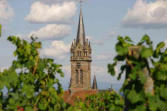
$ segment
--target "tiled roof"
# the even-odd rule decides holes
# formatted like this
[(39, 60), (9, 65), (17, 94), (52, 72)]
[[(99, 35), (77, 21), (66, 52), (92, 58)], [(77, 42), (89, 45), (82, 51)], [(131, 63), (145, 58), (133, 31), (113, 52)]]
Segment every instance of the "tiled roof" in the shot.
[(77, 90), (73, 92), (72, 92), (69, 90), (65, 91), (63, 97), (64, 101), (67, 103), (74, 105), (74, 101), (77, 99), (85, 100), (86, 97), (90, 95), (96, 94), (98, 91), (99, 90), (94, 90), (90, 89), (92, 90)]

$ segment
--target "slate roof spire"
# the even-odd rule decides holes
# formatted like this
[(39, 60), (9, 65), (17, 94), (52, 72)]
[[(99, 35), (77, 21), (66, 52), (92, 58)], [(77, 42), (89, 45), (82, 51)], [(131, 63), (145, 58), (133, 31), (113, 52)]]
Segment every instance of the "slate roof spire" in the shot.
[(85, 43), (85, 32), (83, 18), (81, 5), (80, 7), (80, 13), (79, 20), (78, 29), (76, 42), (77, 44), (80, 43), (82, 45), (86, 44)]
[(93, 89), (98, 89), (97, 85), (96, 76), (94, 75), (93, 83), (92, 88)]

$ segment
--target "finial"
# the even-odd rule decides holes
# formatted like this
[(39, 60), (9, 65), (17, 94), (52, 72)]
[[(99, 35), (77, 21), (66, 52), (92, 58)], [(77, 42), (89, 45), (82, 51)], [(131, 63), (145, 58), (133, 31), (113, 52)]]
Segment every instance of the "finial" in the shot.
[(97, 90), (98, 88), (96, 78), (95, 74), (94, 76), (92, 88), (93, 89)]
[(72, 47), (74, 43), (72, 41)]
[(82, 6), (83, 0), (80, 0), (80, 8)]
[(82, 5), (84, 1), (85, 0), (80, 0), (80, 11), (82, 9)]

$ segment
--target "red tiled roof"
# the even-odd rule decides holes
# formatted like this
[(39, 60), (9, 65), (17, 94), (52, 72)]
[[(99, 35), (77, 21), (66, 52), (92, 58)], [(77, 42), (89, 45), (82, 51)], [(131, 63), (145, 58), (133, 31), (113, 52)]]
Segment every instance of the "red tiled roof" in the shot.
[(90, 95), (96, 94), (98, 91), (99, 90), (94, 90), (90, 89), (92, 90), (77, 90), (73, 92), (72, 92), (69, 90), (65, 91), (63, 95), (63, 98), (65, 102), (70, 104), (74, 105), (74, 101), (77, 99), (85, 100), (86, 97)]

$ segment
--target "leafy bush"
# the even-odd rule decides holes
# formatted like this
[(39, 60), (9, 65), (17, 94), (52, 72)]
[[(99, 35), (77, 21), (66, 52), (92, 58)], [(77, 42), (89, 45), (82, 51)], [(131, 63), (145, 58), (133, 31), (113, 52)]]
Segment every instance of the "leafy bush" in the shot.
[(125, 97), (125, 110), (132, 111), (167, 111), (167, 48), (166, 50), (165, 45), (163, 42), (159, 43), (155, 49), (153, 47), (153, 43), (150, 39), (148, 35), (146, 35), (136, 44), (128, 37), (123, 37), (119, 36), (118, 41), (116, 45), (116, 49), (117, 55), (114, 59), (114, 63), (112, 64), (108, 64), (108, 71), (111, 75), (115, 76), (115, 72), (114, 67), (116, 67), (118, 63), (122, 62), (122, 64), (120, 68), (121, 71), (118, 77), (118, 81), (121, 78), (122, 74), (125, 74), (125, 80), (121, 90), (124, 93)]
[(114, 91), (110, 92), (111, 91), (103, 91), (105, 92), (100, 92), (94, 95), (88, 96), (85, 100), (85, 101), (78, 100), (75, 105), (75, 106), (69, 108), (68, 110), (71, 111), (123, 111), (124, 104), (124, 100), (123, 99), (119, 94)]
[[(128, 37), (123, 37), (119, 36), (118, 41), (116, 45), (116, 49), (117, 55), (114, 59), (114, 64), (108, 64), (108, 71), (111, 75), (115, 76), (115, 70), (114, 70), (118, 63), (122, 62), (120, 69), (121, 71), (118, 77), (118, 81), (122, 76), (122, 74), (125, 74), (125, 80), (121, 90), (124, 95), (124, 100), (119, 94), (114, 91), (110, 92), (108, 91), (104, 92), (100, 92), (94, 95), (89, 96), (83, 101), (78, 100), (74, 106), (71, 106), (65, 103), (62, 98), (63, 92), (61, 85), (57, 77), (58, 75), (63, 77), (63, 73), (61, 69), (61, 65), (56, 64), (53, 59), (47, 58), (40, 58), (39, 50), (42, 44), (32, 37), (30, 42), (22, 40), (17, 37), (13, 36), (8, 37), (9, 41), (16, 46), (16, 50), (14, 52), (15, 59), (12, 64), (10, 68), (0, 72), (0, 110), (15, 111), (21, 109), (27, 111), (120, 111), (124, 110), (133, 111), (167, 111), (167, 50), (163, 42), (159, 43), (155, 49), (153, 47), (153, 43), (150, 39), (148, 35), (146, 35), (136, 44)], [(7, 90), (4, 94), (4, 87)]]
[[(30, 43), (24, 40), (18, 39), (20, 38), (13, 36), (11, 36), (7, 38), (10, 42), (16, 46), (16, 50), (14, 51), (14, 55), (16, 58), (13, 62), (11, 67), (8, 69), (0, 73), (0, 103), (1, 109), (9, 111), (14, 111), (18, 109), (16, 108), (24, 108), (25, 111), (56, 111), (54, 110), (59, 111), (63, 110), (66, 106), (61, 97), (62, 88), (60, 83), (57, 77), (57, 75), (59, 75), (63, 78), (63, 73), (61, 69), (61, 65), (55, 64), (53, 59), (45, 58), (40, 58), (39, 51), (41, 47), (41, 43), (36, 41), (36, 39), (32, 38)], [(7, 90), (7, 95), (3, 95), (3, 90), (5, 86)], [(56, 90), (55, 86), (56, 84), (57, 88)]]

